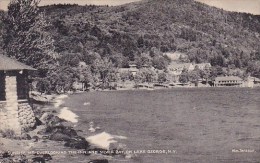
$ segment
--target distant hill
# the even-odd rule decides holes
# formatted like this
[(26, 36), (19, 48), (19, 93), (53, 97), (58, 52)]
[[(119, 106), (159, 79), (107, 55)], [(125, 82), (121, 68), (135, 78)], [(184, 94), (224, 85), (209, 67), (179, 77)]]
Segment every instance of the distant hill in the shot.
[(45, 13), (50, 24), (48, 30), (52, 35), (55, 41), (55, 48), (61, 55), (66, 52), (82, 55), (83, 61), (85, 56), (92, 52), (96, 52), (102, 57), (110, 58), (118, 67), (125, 67), (129, 61), (136, 61), (140, 57), (141, 53), (150, 53), (155, 50), (157, 56), (165, 52), (173, 52), (177, 50), (188, 55), (189, 62), (194, 62), (198, 63), (205, 62), (210, 62), (213, 66), (232, 67), (236, 67), (247, 70), (252, 73), (259, 76), (260, 63), (260, 16), (242, 13), (229, 12), (197, 2), (193, 0), (144, 0), (142, 1), (114, 7), (88, 5), (90, 6), (66, 5), (55, 5), (40, 7), (41, 11)]

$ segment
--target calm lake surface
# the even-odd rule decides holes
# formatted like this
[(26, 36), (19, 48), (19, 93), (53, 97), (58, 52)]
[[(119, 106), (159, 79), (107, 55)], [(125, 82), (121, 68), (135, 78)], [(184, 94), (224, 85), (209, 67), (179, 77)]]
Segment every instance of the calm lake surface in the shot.
[[(126, 136), (129, 139), (120, 141), (127, 145), (127, 149), (132, 150), (150, 150), (156, 149), (175, 150), (177, 153), (165, 154), (138, 154), (136, 158), (121, 162), (137, 163), (158, 163), (162, 162), (169, 163), (179, 162), (196, 163), (216, 163), (220, 162), (227, 163), (260, 163), (260, 89), (230, 88), (197, 88), (187, 89), (181, 89), (159, 90), (150, 91), (146, 90), (126, 91), (92, 92), (72, 95), (67, 99), (64, 105), (68, 106), (75, 113), (80, 116), (77, 128), (83, 130), (83, 134), (88, 132), (89, 122), (92, 121), (103, 129), (102, 130), (114, 135)], [(234, 152), (234, 150), (250, 150), (252, 152)], [(87, 107), (82, 104), (86, 102), (90, 102)], [(120, 162), (114, 160), (110, 162)]]

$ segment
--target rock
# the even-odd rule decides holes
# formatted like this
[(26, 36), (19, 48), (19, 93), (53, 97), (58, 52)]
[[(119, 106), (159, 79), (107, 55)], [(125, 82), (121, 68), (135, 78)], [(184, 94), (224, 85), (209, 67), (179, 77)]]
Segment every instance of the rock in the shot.
[(44, 129), (46, 130), (41, 132), (45, 134), (50, 134), (59, 133), (67, 135), (70, 137), (77, 136), (77, 134), (75, 130), (70, 127), (64, 126), (61, 124), (57, 126), (51, 126), (53, 125), (49, 126), (48, 126)]
[(61, 133), (55, 133), (50, 136), (50, 140), (61, 141), (66, 141), (70, 140), (70, 137), (68, 135)]
[(2, 156), (3, 158), (7, 158), (11, 157), (11, 153), (7, 151), (3, 153)]
[(64, 145), (64, 146), (73, 148), (78, 149), (87, 149), (89, 148), (89, 144), (85, 139), (85, 138), (78, 136), (74, 137), (70, 138), (72, 139), (67, 140), (65, 144)]
[(108, 160), (104, 159), (100, 160), (94, 160), (87, 162), (90, 163), (109, 163)]
[(21, 139), (26, 140), (31, 140), (31, 136), (30, 135), (25, 133), (26, 134), (22, 134)]
[(30, 128), (33, 128), (35, 126), (35, 122), (31, 122), (29, 125)]
[(36, 157), (32, 159), (33, 163), (45, 163), (45, 159), (41, 157)]
[(41, 117), (39, 120), (44, 124), (49, 125), (55, 125), (59, 124), (65, 120), (60, 119), (60, 118), (49, 113), (47, 113), (45, 112)]
[(57, 111), (55, 110), (53, 110), (52, 113), (57, 113)]
[(126, 149), (126, 145), (121, 143), (115, 142), (114, 143), (110, 143), (109, 148), (109, 150), (125, 150)]
[(41, 117), (39, 120), (44, 124), (46, 124), (46, 121), (50, 115), (49, 114), (45, 112)]
[(52, 159), (51, 155), (47, 154), (44, 154), (43, 157), (44, 160), (47, 161), (52, 160)]
[(38, 126), (39, 126), (43, 124), (41, 120), (39, 120), (36, 116), (35, 121), (35, 125)]
[(39, 138), (38, 136), (33, 136), (32, 138), (33, 142), (38, 142)]
[(43, 138), (42, 139), (44, 140), (49, 139), (49, 136), (45, 135), (41, 137)]
[(22, 119), (21, 123), (24, 124), (26, 124), (27, 120), (26, 122), (26, 119)]
[(56, 125), (62, 123), (60, 122), (64, 122), (65, 121), (61, 119), (57, 116), (52, 115), (49, 117), (51, 118), (46, 120), (48, 121), (47, 124), (52, 125)]

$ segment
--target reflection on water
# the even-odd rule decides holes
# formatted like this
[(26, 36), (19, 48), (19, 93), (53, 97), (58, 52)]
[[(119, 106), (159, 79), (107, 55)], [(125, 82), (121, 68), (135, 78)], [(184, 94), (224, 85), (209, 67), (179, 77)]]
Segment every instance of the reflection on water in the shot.
[[(125, 135), (128, 139), (124, 141), (129, 149), (174, 149), (178, 153), (165, 155), (146, 154), (140, 155), (138, 161), (132, 160), (129, 162), (143, 162), (147, 163), (168, 162), (239, 162), (256, 162), (260, 160), (260, 131), (259, 127), (260, 121), (260, 114), (259, 110), (260, 106), (260, 89), (228, 88), (207, 88), (195, 89), (181, 89), (146, 91), (126, 91), (104, 92), (95, 92), (73, 95), (67, 99), (66, 104), (71, 110), (79, 116), (79, 123), (77, 127), (88, 133), (86, 126), (91, 120), (100, 125), (106, 132), (117, 135)], [(240, 154), (232, 153), (232, 149), (246, 149), (254, 149), (257, 152)], [(91, 103), (91, 105), (82, 105), (87, 102)]]

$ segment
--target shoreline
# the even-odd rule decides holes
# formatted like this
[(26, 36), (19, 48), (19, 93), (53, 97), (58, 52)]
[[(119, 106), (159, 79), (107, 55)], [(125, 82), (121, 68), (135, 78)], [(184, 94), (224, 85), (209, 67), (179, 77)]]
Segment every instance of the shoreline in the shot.
[[(33, 162), (38, 159), (44, 162), (49, 162), (50, 160), (57, 161), (65, 161), (70, 159), (70, 154), (89, 162), (101, 159), (106, 160), (113, 160), (114, 155), (103, 152), (108, 150), (112, 147), (119, 147), (117, 140), (124, 137), (113, 135), (101, 130), (98, 132), (89, 132), (88, 134), (84, 134), (75, 129), (78, 123), (79, 116), (72, 112), (64, 103), (69, 94), (53, 94), (48, 96), (53, 98), (52, 99), (51, 103), (42, 104), (33, 104), (35, 116), (39, 124), (32, 130), (24, 134), (18, 138), (11, 135), (5, 136), (1, 132), (0, 143), (0, 162), (12, 161), (24, 159), (28, 162)], [(126, 159), (124, 155), (121, 155), (122, 159)], [(99, 141), (105, 139), (101, 142)]]
[[(212, 86), (206, 87), (200, 87), (190, 86), (186, 87), (180, 86), (179, 87), (163, 88), (159, 88), (143, 89), (134, 88), (124, 89), (108, 90), (107, 89), (103, 90), (88, 91), (91, 92), (101, 92), (118, 91), (136, 91), (147, 90), (151, 91), (160, 90), (166, 90), (183, 89), (259, 89), (260, 87), (228, 87), (230, 86), (224, 87), (210, 87)], [(82, 92), (78, 92), (75, 94), (80, 93), (84, 93), (83, 91)], [(85, 92), (87, 92), (86, 90)]]
[(259, 89), (260, 87), (260, 86), (248, 87), (244, 87), (226, 86), (217, 86), (219, 87), (211, 86), (174, 86), (170, 87), (161, 87), (143, 88), (136, 88), (132, 87), (126, 88), (108, 89), (90, 89), (89, 91), (85, 91), (79, 90), (67, 92), (59, 94), (55, 93), (47, 94), (41, 94), (39, 92), (35, 91), (30, 91), (32, 92), (40, 94), (40, 95), (38, 96), (42, 96), (49, 99), (49, 101), (47, 102), (42, 102), (45, 103), (54, 103), (56, 102), (55, 99), (59, 98), (59, 97), (72, 95), (76, 94), (80, 94), (88, 92), (97, 92), (122, 91), (136, 91), (147, 90), (151, 91), (158, 90), (165, 90), (184, 89), (224, 89), (222, 88), (229, 89)]

